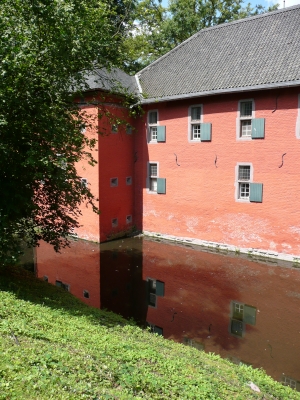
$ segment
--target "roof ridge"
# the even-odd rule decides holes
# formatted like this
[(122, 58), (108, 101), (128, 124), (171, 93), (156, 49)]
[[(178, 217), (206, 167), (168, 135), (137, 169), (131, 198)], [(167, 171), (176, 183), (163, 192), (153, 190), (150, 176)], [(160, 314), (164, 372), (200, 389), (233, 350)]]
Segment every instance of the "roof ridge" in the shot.
[(154, 65), (170, 55), (170, 54), (176, 52), (180, 48), (193, 39), (204, 32), (210, 30), (221, 29), (226, 26), (231, 25), (248, 22), (248, 21), (261, 18), (268, 17), (272, 15), (287, 12), (293, 9), (300, 8), (300, 3), (297, 5), (295, 5), (281, 9), (268, 12), (235, 20), (233, 21), (227, 22), (202, 29), (184, 41), (156, 60), (135, 74), (139, 79), (141, 73), (149, 69)]

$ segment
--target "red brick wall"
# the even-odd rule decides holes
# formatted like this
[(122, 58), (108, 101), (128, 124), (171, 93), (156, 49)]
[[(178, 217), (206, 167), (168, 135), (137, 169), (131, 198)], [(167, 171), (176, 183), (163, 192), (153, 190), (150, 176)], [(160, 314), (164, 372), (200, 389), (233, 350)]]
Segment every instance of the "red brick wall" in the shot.
[[(166, 125), (166, 143), (146, 144), (146, 112), (140, 125), (136, 144), (138, 153), (143, 160), (139, 159), (139, 167), (136, 171), (136, 182), (144, 188), (141, 195), (139, 185), (136, 189), (136, 202), (140, 204), (142, 194), (143, 213), (142, 230), (177, 236), (194, 238), (228, 244), (243, 248), (256, 248), (284, 253), (300, 254), (300, 211), (297, 199), (299, 195), (298, 174), (299, 164), (298, 149), (300, 142), (296, 137), (295, 131), (298, 108), (298, 90), (292, 89), (255, 92), (242, 94), (207, 97), (198, 99), (155, 104), (145, 107), (145, 111), (158, 108), (160, 125)], [(255, 118), (265, 118), (265, 138), (241, 142), (236, 140), (236, 122), (238, 101), (251, 98), (255, 101)], [(263, 183), (263, 203), (240, 203), (235, 200), (235, 168), (238, 162), (251, 162), (254, 170), (253, 182)], [(212, 122), (212, 142), (188, 143), (188, 107), (194, 104), (203, 104), (204, 122)], [(166, 178), (167, 193), (163, 195), (149, 194), (146, 189), (147, 163), (149, 161), (159, 161), (160, 177)], [(177, 154), (179, 166), (176, 165), (174, 153)], [(284, 165), (279, 169), (285, 152)]]

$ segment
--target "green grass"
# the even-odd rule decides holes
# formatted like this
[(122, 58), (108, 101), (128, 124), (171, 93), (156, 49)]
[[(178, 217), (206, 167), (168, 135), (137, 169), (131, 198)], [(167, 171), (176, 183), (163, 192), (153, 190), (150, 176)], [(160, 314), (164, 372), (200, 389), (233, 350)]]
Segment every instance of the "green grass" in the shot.
[[(255, 370), (250, 367), (235, 365), (213, 354), (208, 354), (186, 346), (166, 340), (141, 329), (115, 314), (88, 307), (70, 294), (47, 283), (37, 280), (28, 272), (19, 268), (9, 268), (0, 272), (0, 399), (39, 399), (176, 399), (300, 399), (300, 394), (274, 381), (261, 370)], [(260, 388), (261, 393), (253, 392), (247, 384), (252, 381)]]

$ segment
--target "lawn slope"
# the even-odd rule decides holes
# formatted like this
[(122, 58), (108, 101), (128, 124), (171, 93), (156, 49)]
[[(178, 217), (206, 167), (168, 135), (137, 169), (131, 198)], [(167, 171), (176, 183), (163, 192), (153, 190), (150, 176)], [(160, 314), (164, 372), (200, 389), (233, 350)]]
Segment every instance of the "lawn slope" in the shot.
[[(142, 330), (131, 323), (111, 313), (88, 307), (68, 293), (47, 283), (38, 280), (25, 270), (14, 268), (0, 270), (0, 399), (10, 400), (37, 399), (163, 399), (289, 399), (300, 399), (300, 394), (274, 381), (262, 371), (243, 366), (237, 366), (212, 354), (208, 354), (167, 340)], [(260, 389), (261, 393), (256, 393), (247, 385), (253, 381)]]

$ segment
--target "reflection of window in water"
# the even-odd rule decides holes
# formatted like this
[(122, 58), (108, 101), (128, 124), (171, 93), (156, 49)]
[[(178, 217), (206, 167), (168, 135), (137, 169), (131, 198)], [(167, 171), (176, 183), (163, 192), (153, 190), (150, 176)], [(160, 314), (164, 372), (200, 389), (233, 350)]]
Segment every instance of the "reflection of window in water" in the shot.
[(148, 305), (155, 307), (156, 307), (156, 297), (159, 296), (163, 297), (164, 295), (164, 282), (159, 281), (149, 278), (148, 280), (147, 278), (148, 291), (147, 289), (148, 295)]
[(193, 339), (186, 337), (184, 337), (183, 340), (183, 344), (184, 344), (188, 346), (193, 347), (199, 350), (204, 350), (204, 344)]
[(63, 281), (60, 281), (56, 280), (55, 283), (56, 286), (59, 287), (60, 287), (65, 290), (68, 291), (70, 290), (70, 285), (62, 282)]
[(150, 328), (150, 332), (153, 333), (157, 333), (159, 335), (163, 336), (163, 328), (157, 326), (148, 322), (146, 322), (148, 327)]
[(244, 323), (241, 321), (232, 319), (231, 321), (230, 332), (234, 335), (241, 337), (243, 336), (244, 332)]
[(256, 324), (256, 307), (251, 306), (240, 302), (235, 301), (231, 301), (231, 306), (230, 325), (229, 329), (230, 333), (234, 335), (239, 337), (243, 337), (245, 330), (245, 324), (254, 325)]
[(300, 382), (295, 380), (295, 379), (288, 377), (283, 375), (282, 377), (282, 381), (283, 385), (288, 386), (292, 387), (291, 388), (296, 390), (300, 392)]

